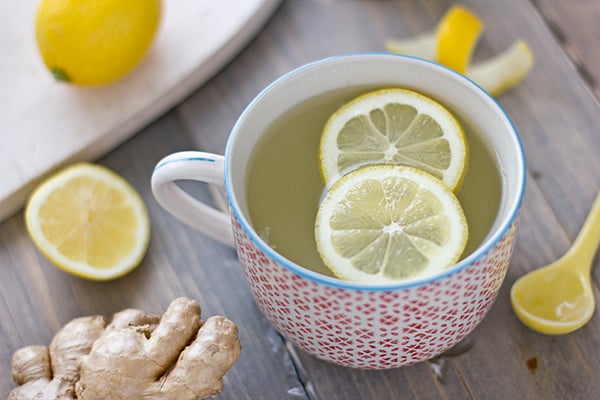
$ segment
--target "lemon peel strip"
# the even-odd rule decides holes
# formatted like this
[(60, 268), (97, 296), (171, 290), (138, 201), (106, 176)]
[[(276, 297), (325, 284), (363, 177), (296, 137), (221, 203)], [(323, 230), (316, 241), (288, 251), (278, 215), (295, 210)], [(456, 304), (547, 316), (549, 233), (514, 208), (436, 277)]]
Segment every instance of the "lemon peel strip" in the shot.
[(466, 75), (487, 91), (494, 96), (498, 96), (507, 90), (519, 84), (529, 73), (535, 64), (535, 60), (532, 52), (526, 41), (519, 39), (509, 47), (496, 55), (469, 68)]
[(385, 44), (386, 49), (391, 53), (405, 54), (434, 61), (436, 58), (437, 37), (435, 31), (430, 31), (411, 38), (403, 39), (388, 39)]
[(439, 22), (436, 31), (436, 59), (441, 63), (461, 73), (465, 73), (470, 62), (471, 56), (483, 30), (484, 24), (478, 16), (463, 6), (455, 5), (449, 9)]
[[(471, 79), (489, 93), (496, 97), (519, 84), (531, 71), (535, 63), (535, 58), (527, 42), (522, 39), (518, 39), (509, 47), (503, 51), (485, 60), (472, 65), (467, 65), (465, 75)], [(434, 61), (446, 65), (438, 59), (438, 39), (439, 23), (436, 29), (413, 37), (402, 39), (389, 39), (384, 43), (387, 51), (399, 54), (404, 54)]]

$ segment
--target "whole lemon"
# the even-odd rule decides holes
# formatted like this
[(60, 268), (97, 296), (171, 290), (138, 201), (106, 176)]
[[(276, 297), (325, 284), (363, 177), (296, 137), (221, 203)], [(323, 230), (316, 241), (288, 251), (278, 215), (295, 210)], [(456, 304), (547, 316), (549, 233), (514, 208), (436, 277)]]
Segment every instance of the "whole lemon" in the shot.
[(121, 78), (134, 69), (145, 56), (152, 43), (158, 29), (162, 9), (161, 0), (42, 0), (38, 7), (35, 23), (37, 44), (43, 60), (56, 79), (82, 85), (101, 85), (113, 82)]

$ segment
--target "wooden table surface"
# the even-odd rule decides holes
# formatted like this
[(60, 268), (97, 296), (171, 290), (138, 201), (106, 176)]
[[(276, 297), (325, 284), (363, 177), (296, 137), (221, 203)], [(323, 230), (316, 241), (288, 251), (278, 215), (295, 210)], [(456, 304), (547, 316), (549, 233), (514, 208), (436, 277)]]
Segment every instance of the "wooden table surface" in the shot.
[[(141, 193), (149, 209), (153, 235), (143, 264), (126, 277), (107, 283), (96, 283), (70, 276), (52, 266), (35, 248), (27, 235), (21, 211), (0, 225), (0, 398), (5, 398), (14, 386), (10, 374), (11, 353), (27, 344), (48, 344), (56, 331), (69, 320), (80, 315), (101, 314), (110, 317), (113, 312), (130, 306), (161, 314), (173, 298), (186, 295), (200, 301), (205, 316), (224, 314), (238, 324), (244, 351), (226, 378), (220, 399), (468, 399), (596, 399), (600, 397), (600, 316), (598, 311), (584, 328), (564, 336), (547, 336), (531, 331), (517, 320), (509, 304), (509, 287), (518, 277), (559, 257), (574, 239), (600, 187), (600, 109), (597, 83), (600, 79), (600, 4), (597, 0), (562, 1), (558, 0), (466, 0), (462, 2), (485, 19), (486, 29), (474, 57), (480, 60), (506, 48), (519, 37), (529, 42), (537, 61), (533, 71), (520, 86), (498, 98), (520, 132), (528, 164), (528, 181), (514, 256), (504, 284), (491, 312), (470, 336), (473, 346), (466, 353), (446, 359), (440, 381), (429, 362), (395, 370), (366, 371), (343, 368), (317, 360), (285, 342), (260, 313), (245, 282), (234, 251), (188, 228), (163, 211), (152, 197), (149, 182), (154, 165), (165, 155), (178, 150), (193, 149), (222, 153), (232, 125), (247, 103), (272, 80), (304, 63), (340, 53), (384, 50), (385, 39), (418, 34), (431, 28), (453, 2), (440, 0), (285, 0), (262, 31), (229, 65), (182, 103), (98, 161), (126, 177)], [(200, 185), (192, 187), (195, 195), (210, 201), (210, 190)], [(600, 269), (594, 268), (594, 293), (599, 300)]]

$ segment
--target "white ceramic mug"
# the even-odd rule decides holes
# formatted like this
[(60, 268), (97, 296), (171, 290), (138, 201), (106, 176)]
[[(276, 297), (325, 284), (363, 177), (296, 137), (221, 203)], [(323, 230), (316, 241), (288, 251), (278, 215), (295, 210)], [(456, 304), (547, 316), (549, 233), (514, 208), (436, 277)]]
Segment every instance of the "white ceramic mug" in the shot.
[[(517, 217), (525, 187), (525, 161), (518, 134), (507, 115), (490, 95), (465, 77), (438, 64), (407, 56), (369, 53), (337, 56), (303, 66), (285, 75), (263, 90), (246, 108), (232, 130), (224, 156), (199, 152), (183, 152), (169, 155), (158, 163), (152, 177), (152, 186), (155, 197), (164, 208), (189, 225), (222, 242), (236, 247), (244, 274), (259, 308), (279, 332), (297, 346), (316, 357), (344, 366), (369, 369), (382, 369), (404, 366), (432, 358), (447, 350), (472, 331), (491, 308), (506, 274), (514, 245)], [(257, 233), (250, 221), (246, 198), (246, 170), (254, 148), (271, 123), (291, 108), (319, 94), (347, 87), (363, 85), (386, 87), (408, 87), (431, 96), (447, 106), (461, 119), (476, 127), (497, 157), (502, 177), (502, 188), (498, 214), (490, 232), (475, 251), (452, 267), (434, 276), (397, 284), (371, 285), (343, 281), (316, 273), (288, 260), (273, 249)], [(227, 190), (230, 212), (226, 214), (194, 199), (178, 188), (174, 182), (181, 179), (190, 179), (222, 186)]]

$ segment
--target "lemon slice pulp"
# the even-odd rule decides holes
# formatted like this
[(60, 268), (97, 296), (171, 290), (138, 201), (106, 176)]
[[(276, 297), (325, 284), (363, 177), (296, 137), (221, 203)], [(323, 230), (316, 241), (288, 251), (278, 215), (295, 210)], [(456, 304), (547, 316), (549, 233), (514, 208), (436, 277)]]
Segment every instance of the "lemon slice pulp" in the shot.
[(328, 119), (322, 134), (319, 153), (321, 173), (326, 185), (329, 186), (347, 172), (360, 166), (371, 164), (383, 164), (406, 165), (421, 169), (441, 179), (453, 190), (457, 190), (465, 174), (468, 157), (468, 149), (462, 128), (452, 114), (440, 104), (429, 98), (411, 90), (395, 88), (372, 91), (362, 95), (343, 106)]
[(410, 167), (391, 165), (374, 165), (360, 168), (344, 176), (334, 183), (319, 206), (315, 226), (315, 236), (318, 250), (324, 262), (336, 276), (342, 279), (364, 283), (387, 283), (429, 276), (443, 270), (457, 261), (463, 252), (468, 236), (468, 228), (462, 208), (452, 191), (440, 180), (420, 170)]
[(108, 280), (117, 278), (129, 272), (140, 263), (146, 251), (150, 234), (149, 220), (145, 204), (133, 187), (123, 178), (105, 167), (86, 163), (79, 163), (65, 169), (52, 176), (38, 186), (31, 196), (26, 206), (25, 215), (27, 229), (36, 246), (53, 264), (69, 273), (88, 279), (99, 280)]

